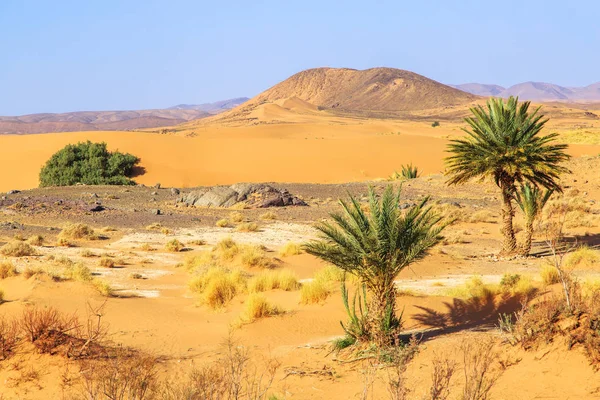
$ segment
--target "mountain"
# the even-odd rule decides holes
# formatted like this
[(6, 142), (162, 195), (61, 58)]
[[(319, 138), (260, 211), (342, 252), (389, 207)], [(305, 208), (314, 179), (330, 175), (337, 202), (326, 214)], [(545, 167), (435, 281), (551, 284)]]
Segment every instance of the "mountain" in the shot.
[(0, 116), (0, 134), (26, 134), (60, 132), (77, 131), (112, 130), (128, 130), (159, 127), (176, 125), (184, 122), (209, 116), (207, 112), (199, 110), (171, 110), (158, 109), (154, 110), (120, 111), (84, 111), (54, 114), (48, 113), (4, 117)]
[(469, 93), (488, 97), (493, 96), (506, 98), (510, 96), (519, 96), (521, 100), (544, 101), (583, 102), (593, 102), (600, 101), (600, 82), (584, 87), (565, 87), (551, 83), (539, 82), (524, 82), (509, 87), (505, 89), (500, 86), (474, 83), (455, 85), (452, 86)]
[(197, 105), (184, 104), (180, 104), (169, 108), (171, 110), (195, 110), (204, 111), (211, 114), (217, 114), (228, 110), (236, 107), (240, 105), (249, 100), (249, 98), (245, 97), (236, 98), (210, 103), (205, 103)]
[(475, 95), (487, 97), (493, 96), (497, 96), (506, 89), (502, 86), (491, 84), (467, 83), (466, 84), (450, 85), (455, 88)]

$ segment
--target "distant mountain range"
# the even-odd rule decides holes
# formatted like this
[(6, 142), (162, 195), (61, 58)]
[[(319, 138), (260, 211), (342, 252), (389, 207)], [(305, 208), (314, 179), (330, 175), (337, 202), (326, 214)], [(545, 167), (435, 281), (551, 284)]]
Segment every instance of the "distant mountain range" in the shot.
[(554, 84), (541, 82), (525, 82), (506, 88), (498, 85), (488, 84), (471, 83), (455, 85), (450, 85), (455, 88), (473, 94), (487, 97), (491, 96), (500, 97), (519, 96), (521, 100), (544, 101), (587, 102), (593, 102), (600, 101), (600, 82), (583, 87), (565, 87)]
[(0, 116), (0, 134), (27, 134), (61, 132), (80, 131), (115, 130), (128, 130), (163, 127), (176, 125), (187, 121), (204, 118), (233, 108), (243, 103), (248, 98), (237, 98), (198, 105), (180, 105), (164, 109), (135, 110), (131, 111), (83, 111), (63, 113), (45, 113), (16, 116)]

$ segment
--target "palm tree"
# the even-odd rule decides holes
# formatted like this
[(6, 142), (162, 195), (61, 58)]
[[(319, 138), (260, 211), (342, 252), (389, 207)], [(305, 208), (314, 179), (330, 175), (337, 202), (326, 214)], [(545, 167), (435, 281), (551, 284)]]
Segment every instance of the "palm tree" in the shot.
[(448, 179), (448, 184), (462, 184), (475, 178), (484, 179), (491, 178), (501, 190), (502, 198), (502, 231), (504, 239), (501, 255), (510, 255), (516, 253), (517, 247), (513, 226), (514, 209), (513, 204), (517, 183), (529, 182), (534, 185), (557, 191), (561, 191), (558, 181), (561, 173), (570, 172), (560, 164), (570, 158), (565, 152), (567, 145), (555, 143), (557, 134), (539, 135), (547, 121), (539, 112), (540, 107), (529, 113), (530, 101), (519, 104), (518, 98), (510, 97), (506, 102), (502, 99), (489, 99), (485, 108), (480, 105), (470, 109), (473, 116), (465, 119), (471, 129), (462, 129), (469, 135), (465, 138), (454, 140), (449, 144), (449, 151), (453, 154), (446, 158)]
[(304, 245), (305, 251), (346, 271), (357, 276), (365, 286), (368, 294), (366, 331), (369, 339), (381, 345), (388, 345), (395, 330), (400, 327), (401, 322), (396, 315), (395, 310), (396, 291), (394, 281), (403, 269), (424, 257), (429, 249), (440, 240), (440, 233), (445, 225), (440, 222), (440, 218), (427, 206), (428, 198), (403, 213), (399, 207), (401, 189), (396, 192), (390, 184), (379, 199), (373, 188), (369, 188), (369, 211), (365, 212), (356, 198), (350, 196), (349, 202), (339, 200), (343, 212), (330, 215), (334, 222), (320, 222), (315, 227), (320, 233), (320, 238)]
[(521, 250), (521, 254), (525, 256), (529, 254), (532, 244), (532, 239), (534, 228), (534, 223), (538, 216), (539, 216), (545, 205), (553, 193), (554, 189), (543, 190), (528, 183), (524, 183), (516, 193), (515, 199), (518, 205), (525, 215), (526, 222), (525, 237), (520, 249)]

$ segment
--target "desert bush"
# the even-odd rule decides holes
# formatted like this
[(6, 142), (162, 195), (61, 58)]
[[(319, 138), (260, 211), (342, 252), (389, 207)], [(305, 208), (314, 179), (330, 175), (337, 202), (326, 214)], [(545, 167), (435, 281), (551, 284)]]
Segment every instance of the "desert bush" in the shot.
[(83, 249), (80, 253), (80, 256), (86, 258), (94, 257), (97, 255), (90, 250), (88, 249)]
[(218, 227), (225, 228), (230, 226), (230, 224), (229, 220), (225, 219), (220, 219), (214, 224)]
[(490, 285), (484, 283), (480, 276), (473, 276), (467, 280), (464, 285), (450, 289), (449, 288), (448, 294), (453, 297), (464, 299), (490, 299), (494, 297), (497, 293), (497, 289)]
[(194, 255), (189, 255), (185, 258), (184, 262), (184, 266), (187, 272), (193, 272), (197, 270), (207, 269), (211, 267), (217, 267), (219, 263), (218, 262), (214, 253), (209, 251), (204, 251)]
[(46, 308), (32, 307), (27, 307), (23, 312), (20, 321), (21, 328), (25, 335), (27, 341), (34, 345), (40, 353), (49, 353), (54, 351), (58, 347), (66, 344), (70, 338), (70, 333), (74, 331), (78, 325), (78, 320), (75, 315), (67, 315), (60, 313), (57, 309), (50, 307)]
[(303, 304), (314, 304), (324, 302), (328, 297), (331, 293), (330, 285), (321, 281), (317, 280), (313, 280), (302, 284), (300, 293), (301, 295), (300, 302)]
[(20, 257), (36, 255), (35, 249), (30, 245), (26, 243), (19, 241), (15, 241), (7, 243), (0, 248), (0, 254), (5, 256), (16, 257)]
[(155, 222), (145, 227), (146, 230), (156, 230), (160, 231), (163, 227), (161, 223)]
[(68, 223), (62, 230), (59, 235), (59, 239), (76, 240), (82, 239), (89, 240), (97, 240), (98, 238), (95, 232), (92, 228), (85, 224), (78, 223), (74, 224)]
[[(19, 331), (20, 329), (18, 321), (15, 319), (9, 319), (4, 316), (0, 316), (0, 361), (8, 359), (14, 352), (18, 343), (19, 339)], [(0, 302), (2, 301), (0, 297)]]
[(230, 261), (234, 259), (240, 252), (240, 248), (237, 243), (230, 238), (225, 238), (218, 242), (213, 249), (213, 251), (221, 261)]
[(13, 236), (13, 240), (20, 241), (25, 241), (25, 240), (24, 236), (20, 233), (18, 233)]
[(245, 219), (243, 214), (237, 211), (230, 213), (229, 217), (230, 218), (228, 219), (234, 223), (240, 223), (244, 221), (244, 219)]
[(116, 152), (109, 152), (106, 143), (93, 143), (88, 141), (75, 144), (70, 144), (52, 155), (41, 170), (39, 175), (41, 187), (52, 186), (68, 186), (80, 183), (90, 185), (131, 185), (135, 183), (130, 178), (139, 159), (131, 154)]
[(206, 245), (206, 242), (204, 240), (200, 239), (195, 239), (197, 240), (192, 240), (188, 242), (188, 245), (192, 245), (201, 246)]
[(468, 235), (468, 231), (462, 230), (455, 231), (457, 230), (453, 231), (448, 231), (444, 234), (443, 238), (440, 243), (444, 245), (459, 244), (468, 243), (468, 240), (464, 236)]
[(293, 242), (287, 242), (279, 251), (279, 255), (283, 257), (293, 256), (294, 255), (298, 255), (302, 253), (301, 245), (298, 244)]
[(154, 248), (147, 243), (143, 243), (140, 247), (140, 250), (150, 252), (155, 250), (155, 248)]
[(450, 382), (456, 370), (456, 362), (455, 362), (447, 358), (436, 356), (432, 361), (432, 383), (429, 391), (429, 395), (428, 399), (433, 400), (448, 400), (450, 393), (449, 389), (450, 385)]
[(99, 266), (103, 268), (114, 268), (116, 265), (114, 260), (108, 257), (101, 257), (98, 263)]
[(64, 271), (63, 276), (67, 279), (84, 282), (88, 282), (93, 279), (91, 271), (88, 267), (81, 263), (77, 263), (67, 267)]
[(0, 264), (0, 279), (4, 279), (18, 275), (18, 272), (15, 266), (9, 261), (1, 261)]
[(39, 274), (43, 273), (42, 269), (38, 267), (35, 268), (30, 266), (26, 266), (23, 270), (22, 272), (22, 276), (26, 279), (28, 279)]
[(43, 246), (44, 242), (44, 237), (40, 235), (33, 235), (27, 239), (27, 243), (33, 246)]
[(287, 291), (290, 291), (298, 289), (300, 285), (298, 282), (297, 277), (293, 271), (285, 269), (273, 270), (264, 271), (253, 277), (248, 280), (248, 289), (251, 293), (256, 292), (262, 292), (274, 289), (279, 289)]
[(560, 282), (559, 272), (557, 270), (554, 266), (547, 264), (543, 264), (540, 269), (540, 275), (542, 282), (546, 285), (550, 285), (555, 284)]
[(143, 279), (143, 275), (139, 273), (131, 273), (129, 277), (132, 279), (136, 280)]
[(180, 252), (184, 247), (183, 243), (176, 239), (172, 239), (165, 245), (165, 249), (170, 252)]
[(111, 287), (109, 283), (103, 280), (95, 278), (91, 281), (93, 286), (98, 292), (100, 294), (105, 297), (112, 297), (114, 294), (113, 288)]
[(245, 223), (240, 223), (240, 224), (236, 226), (235, 230), (239, 232), (257, 232), (259, 229), (259, 225), (253, 222), (247, 222)]
[(498, 355), (494, 348), (494, 342), (492, 338), (486, 338), (483, 340), (471, 340), (465, 339), (460, 347), (463, 354), (463, 367), (465, 379), (465, 383), (463, 389), (462, 400), (487, 400), (489, 397), (489, 392), (498, 380), (500, 373), (493, 365), (497, 363)]
[(272, 258), (267, 256), (262, 246), (254, 245), (247, 245), (242, 247), (240, 255), (241, 261), (244, 266), (252, 268), (254, 267), (261, 268), (272, 268), (276, 266)]
[(275, 220), (277, 219), (277, 215), (273, 212), (272, 211), (268, 211), (260, 215), (260, 219), (265, 220)]
[(564, 263), (566, 265), (564, 266), (570, 269), (592, 267), (600, 262), (600, 252), (587, 246), (583, 245), (566, 255)]
[(440, 122), (439, 121), (435, 121), (430, 125), (435, 128), (436, 127), (440, 126)]
[(257, 293), (251, 293), (245, 301), (244, 308), (242, 316), (242, 320), (248, 322), (252, 322), (258, 319), (275, 315), (279, 314), (282, 312), (280, 308), (269, 303), (269, 302), (264, 295)]
[(244, 290), (246, 282), (245, 278), (241, 271), (237, 270), (230, 271), (220, 268), (215, 267), (208, 269), (201, 274), (192, 278), (188, 283), (189, 290), (199, 295), (200, 302), (214, 309), (218, 309), (225, 306), (239, 293)]
[(467, 222), (472, 223), (495, 223), (496, 221), (496, 217), (494, 213), (490, 211), (486, 210), (479, 210), (469, 215), (468, 219), (467, 217)]
[(59, 237), (56, 243), (56, 246), (63, 247), (75, 247), (75, 244), (68, 240), (69, 239)]

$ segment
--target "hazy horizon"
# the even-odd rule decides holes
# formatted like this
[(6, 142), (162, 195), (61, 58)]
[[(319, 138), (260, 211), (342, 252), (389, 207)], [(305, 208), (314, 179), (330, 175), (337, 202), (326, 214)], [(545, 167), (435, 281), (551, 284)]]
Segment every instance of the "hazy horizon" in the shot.
[(329, 2), (306, 1), (301, 4), (284, 4), (268, 1), (255, 4), (234, 1), (222, 4), (182, 0), (169, 2), (132, 0), (125, 3), (114, 0), (93, 4), (65, 0), (52, 2), (7, 0), (0, 4), (0, 43), (7, 58), (0, 66), (0, 115), (18, 115), (47, 112), (154, 109), (183, 104), (198, 104), (239, 97), (251, 97), (301, 70), (324, 66), (363, 69), (381, 66), (409, 70), (445, 84), (478, 83), (508, 86), (527, 81), (549, 82), (567, 87), (584, 86), (600, 81), (596, 66), (600, 58), (595, 50), (600, 42), (600, 29), (596, 20), (600, 4), (590, 1), (573, 4), (551, 4), (538, 0), (525, 3), (507, 1), (502, 8), (473, 1), (451, 4), (441, 1), (431, 1), (426, 4), (402, 4), (386, 1), (373, 5), (357, 1)]

